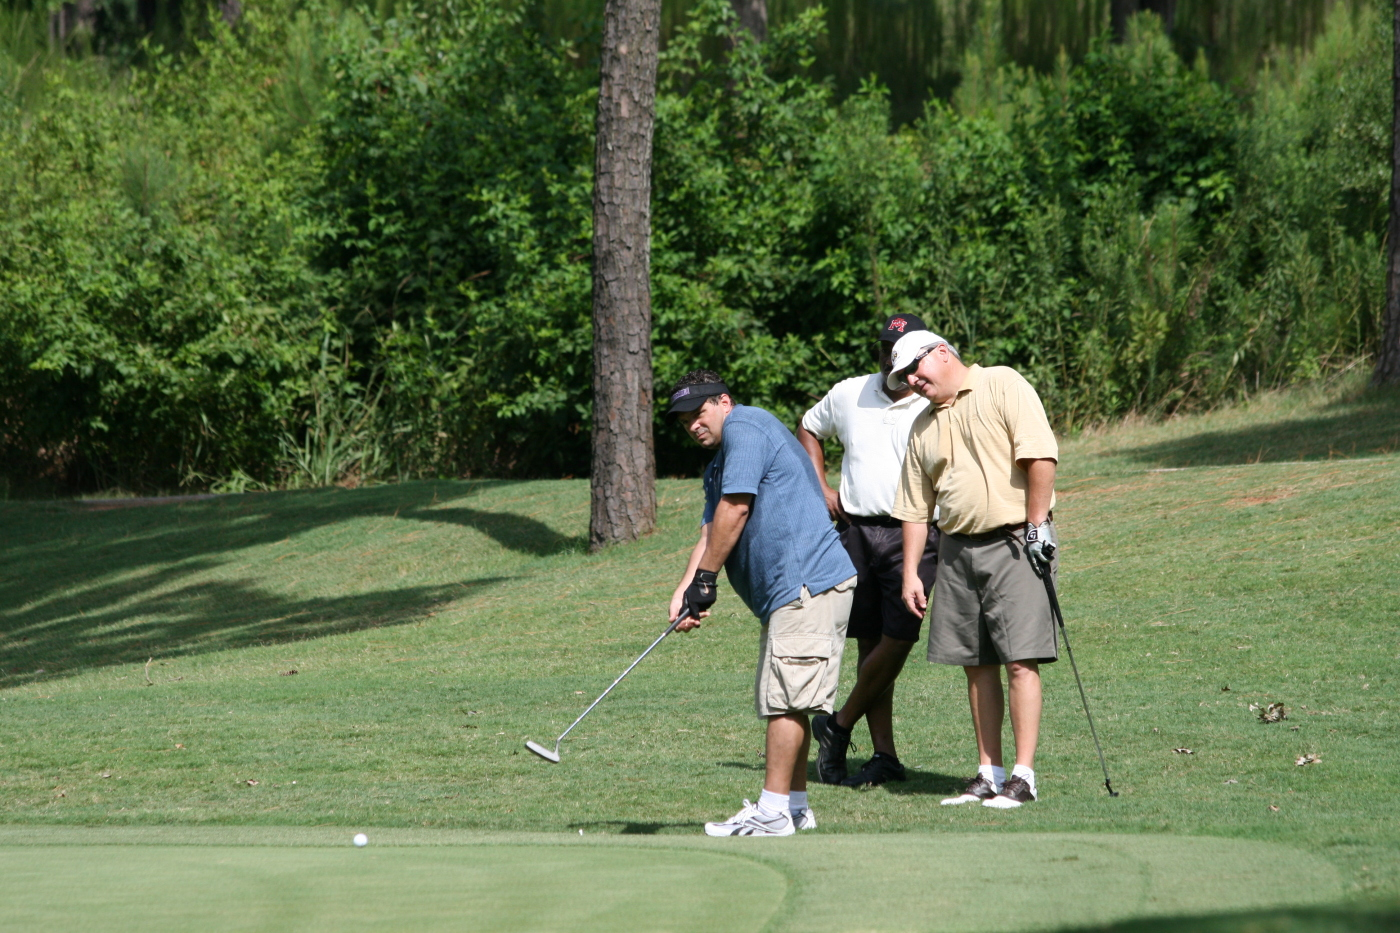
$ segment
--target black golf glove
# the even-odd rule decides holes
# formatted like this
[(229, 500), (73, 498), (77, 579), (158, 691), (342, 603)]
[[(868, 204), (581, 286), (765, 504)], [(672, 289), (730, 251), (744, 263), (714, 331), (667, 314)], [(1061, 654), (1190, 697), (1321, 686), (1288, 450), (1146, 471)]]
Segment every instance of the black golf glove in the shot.
[(1050, 523), (1046, 521), (1037, 526), (1027, 522), (1026, 527), (1026, 540), (1027, 554), (1032, 567), (1038, 574), (1042, 574), (1050, 569), (1052, 559), (1055, 553), (1057, 546), (1054, 540)]
[(702, 570), (697, 570), (692, 581), (685, 591), (683, 598), (683, 605), (691, 610), (697, 619), (699, 614), (713, 606), (717, 599), (717, 572)]

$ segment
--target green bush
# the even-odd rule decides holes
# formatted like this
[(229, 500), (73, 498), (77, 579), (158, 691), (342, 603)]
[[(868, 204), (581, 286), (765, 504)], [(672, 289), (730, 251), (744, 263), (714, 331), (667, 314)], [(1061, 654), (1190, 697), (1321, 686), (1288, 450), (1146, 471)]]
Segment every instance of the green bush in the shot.
[[(392, 16), (268, 2), (232, 30), (216, 25), (176, 57), (148, 44), (121, 69), (99, 58), (55, 58), (11, 22), (0, 70), (0, 471), (21, 488), (307, 485), (420, 475), (583, 474), (589, 466), (592, 139), (596, 73), (573, 46), (542, 39), (536, 9), (465, 0), (389, 6)], [(1313, 52), (1276, 62), (1241, 101), (1175, 55), (1152, 16), (1137, 17), (1123, 46), (1097, 41), (1083, 61), (1045, 77), (970, 54), (964, 87), (912, 125), (892, 130), (887, 95), (871, 83), (843, 101), (810, 71), (820, 11), (778, 29), (763, 45), (742, 40), (725, 0), (705, 0), (663, 53), (658, 90), (653, 203), (653, 359), (658, 390), (698, 365), (725, 372), (741, 400), (769, 407), (791, 423), (835, 380), (871, 369), (874, 326), (892, 312), (917, 312), (976, 362), (1019, 366), (1041, 390), (1056, 425), (1067, 430), (1129, 412), (1170, 413), (1337, 371), (1373, 350), (1382, 301), (1389, 134), (1389, 33), (1378, 9), (1337, 10)], [(660, 470), (689, 473), (703, 459), (658, 417)]]

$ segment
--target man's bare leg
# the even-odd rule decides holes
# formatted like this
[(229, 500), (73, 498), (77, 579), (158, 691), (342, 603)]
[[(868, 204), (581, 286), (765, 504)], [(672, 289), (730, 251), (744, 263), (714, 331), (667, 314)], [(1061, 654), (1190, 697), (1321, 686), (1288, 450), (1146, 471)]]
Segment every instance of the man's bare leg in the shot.
[(788, 795), (794, 790), (805, 792), (807, 755), (810, 742), (810, 728), (807, 715), (799, 713), (791, 713), (769, 717), (766, 738), (766, 762), (764, 790), (778, 795)]
[(1000, 669), (996, 664), (964, 667), (968, 685), (968, 693), (979, 757), (979, 765), (990, 765), (1000, 768), (1003, 764), (1001, 737), (1005, 711), (1005, 702)]
[(883, 636), (879, 639), (858, 639), (859, 655), (857, 680), (845, 704), (833, 717), (837, 725), (848, 732), (863, 715), (870, 731), (874, 751), (897, 757), (893, 735), (892, 715), (894, 684), (902, 669), (914, 643)]
[(1032, 769), (1037, 746), (1042, 707), (1042, 688), (1037, 661), (1018, 661), (1006, 665), (1009, 690), (1010, 715), (1016, 753), (1015, 763)]

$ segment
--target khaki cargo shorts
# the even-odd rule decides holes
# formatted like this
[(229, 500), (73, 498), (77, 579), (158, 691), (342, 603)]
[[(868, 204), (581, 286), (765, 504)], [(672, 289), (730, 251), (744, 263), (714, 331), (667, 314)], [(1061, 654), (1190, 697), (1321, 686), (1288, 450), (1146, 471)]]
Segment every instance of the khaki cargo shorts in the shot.
[(760, 649), (755, 688), (755, 706), (758, 717), (764, 719), (790, 713), (832, 713), (834, 708), (847, 627), (857, 579), (854, 575), (837, 586), (814, 595), (804, 586), (798, 599), (779, 608), (772, 613), (768, 624), (761, 626)]
[[(1023, 529), (975, 537), (952, 534), (941, 534), (929, 632), (928, 661), (936, 663), (964, 666), (996, 665), (1019, 661), (1053, 662), (1058, 658), (1056, 629), (1043, 579), (1029, 565)], [(1052, 560), (1052, 581), (1057, 576), (1058, 558)]]

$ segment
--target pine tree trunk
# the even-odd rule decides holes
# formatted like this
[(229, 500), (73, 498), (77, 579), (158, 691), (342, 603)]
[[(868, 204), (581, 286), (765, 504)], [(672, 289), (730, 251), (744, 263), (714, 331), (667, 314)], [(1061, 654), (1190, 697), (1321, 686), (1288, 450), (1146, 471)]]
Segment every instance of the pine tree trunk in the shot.
[(1113, 41), (1120, 44), (1126, 40), (1127, 32), (1127, 23), (1130, 18), (1138, 9), (1138, 0), (1110, 0), (1110, 22)]
[(766, 6), (766, 0), (731, 0), (731, 5), (735, 12), (739, 21), (758, 42), (766, 41), (767, 35), (768, 20)]
[(1392, 175), (1387, 250), (1386, 304), (1384, 315), (1382, 340), (1373, 379), (1375, 385), (1400, 385), (1400, 0), (1395, 0), (1393, 7), (1392, 93), (1393, 99), (1392, 132)]
[(651, 165), (661, 0), (607, 0), (603, 32), (595, 162), (593, 308), (593, 406), (590, 545), (593, 550), (642, 536), (655, 527), (655, 459), (652, 429), (651, 311), (649, 282)]

